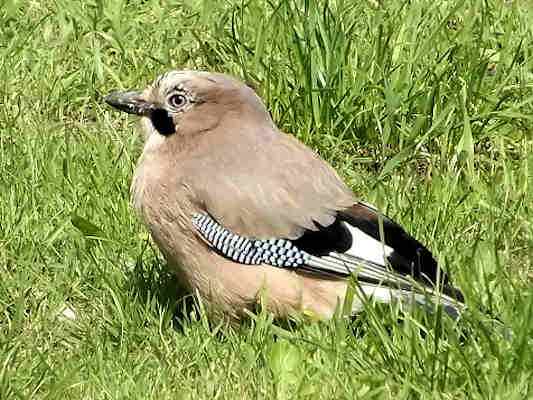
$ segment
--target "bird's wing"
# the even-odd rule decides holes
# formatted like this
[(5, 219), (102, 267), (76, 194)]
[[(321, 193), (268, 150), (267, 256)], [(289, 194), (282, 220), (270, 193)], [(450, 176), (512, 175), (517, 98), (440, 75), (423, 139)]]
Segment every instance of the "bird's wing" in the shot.
[[(276, 237), (267, 239), (260, 239), (239, 235), (225, 228), (209, 215), (200, 213), (194, 216), (193, 223), (200, 237), (219, 254), (238, 263), (253, 265), (265, 264), (286, 269), (309, 271), (319, 275), (356, 276), (363, 292), (384, 301), (389, 301), (394, 298), (413, 298), (421, 304), (428, 304), (427, 297), (434, 300), (438, 294), (438, 302), (444, 305), (447, 312), (454, 317), (459, 315), (463, 298), (461, 292), (451, 286), (447, 277), (438, 267), (436, 262), (429, 251), (415, 239), (408, 235), (401, 227), (366, 204), (357, 203), (348, 209), (338, 213), (333, 223), (316, 231), (305, 231), (303, 235), (295, 240)], [(379, 229), (383, 234), (383, 240), (379, 236)], [(395, 238), (389, 240), (385, 239), (388, 235)], [(362, 213), (371, 215), (362, 217)]]
[[(210, 185), (203, 186), (197, 182), (196, 191), (201, 197), (205, 214), (196, 215), (194, 223), (201, 237), (212, 247), (224, 256), (242, 264), (268, 264), (279, 267), (305, 269), (319, 274), (356, 275), (371, 286), (384, 284), (398, 289), (397, 293), (410, 292), (417, 285), (434, 292), (436, 287), (450, 299), (462, 300), (461, 294), (451, 286), (429, 251), (397, 224), (370, 206), (357, 201), (332, 168), (317, 157), (314, 153), (294, 139), (285, 136), (268, 144), (268, 153), (252, 148), (222, 149), (210, 154), (214, 157), (225, 157), (216, 161), (220, 171), (210, 171)], [(251, 164), (246, 154), (246, 150), (253, 154)], [(233, 142), (245, 147), (246, 140)], [(238, 160), (228, 154), (241, 155)]]

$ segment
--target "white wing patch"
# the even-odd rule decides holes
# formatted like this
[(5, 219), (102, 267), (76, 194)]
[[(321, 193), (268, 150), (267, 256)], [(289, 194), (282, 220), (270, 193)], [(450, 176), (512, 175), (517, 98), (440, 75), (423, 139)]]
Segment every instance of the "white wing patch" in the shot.
[(375, 239), (357, 228), (343, 222), (344, 226), (349, 230), (353, 240), (352, 245), (348, 251), (344, 254), (349, 254), (361, 259), (369, 261), (379, 265), (386, 266), (386, 258), (392, 254), (394, 250), (380, 241)]

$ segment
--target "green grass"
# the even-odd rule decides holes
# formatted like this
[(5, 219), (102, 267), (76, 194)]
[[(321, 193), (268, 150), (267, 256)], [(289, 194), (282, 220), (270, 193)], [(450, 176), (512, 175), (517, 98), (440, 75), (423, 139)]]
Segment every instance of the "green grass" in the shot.
[[(533, 24), (533, 11), (527, 1), (318, 1), (277, 0), (221, 1), (34, 1), (0, 0), (0, 399), (10, 399), (321, 398), (375, 398), (524, 399), (533, 397)], [(183, 308), (163, 260), (129, 205), (129, 183), (141, 145), (132, 120), (105, 107), (101, 97), (113, 88), (142, 87), (166, 69), (188, 67), (235, 73), (258, 88), (279, 126), (313, 147), (334, 166), (363, 198), (375, 203), (428, 245), (465, 293), (469, 310), (460, 321), (415, 310), (401, 318), (397, 307), (371, 307), (353, 322), (337, 320), (297, 326), (275, 325), (264, 312), (240, 327), (209, 324), (202, 315)], [(75, 320), (62, 315), (66, 307), (75, 313)], [(498, 316), (507, 330), (492, 321)]]

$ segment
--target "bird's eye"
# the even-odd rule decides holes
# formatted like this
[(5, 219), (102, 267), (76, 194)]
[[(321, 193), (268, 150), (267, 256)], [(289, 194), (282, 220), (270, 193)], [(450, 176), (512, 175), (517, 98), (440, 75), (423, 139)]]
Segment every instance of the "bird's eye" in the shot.
[(175, 94), (171, 96), (170, 96), (168, 100), (169, 104), (174, 108), (179, 109), (186, 105), (187, 101), (188, 101), (186, 96), (182, 94)]

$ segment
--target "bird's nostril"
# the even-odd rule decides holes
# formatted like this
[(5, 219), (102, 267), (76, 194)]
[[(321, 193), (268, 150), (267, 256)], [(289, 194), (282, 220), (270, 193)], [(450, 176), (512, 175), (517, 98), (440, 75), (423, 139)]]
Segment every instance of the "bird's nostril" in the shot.
[(150, 114), (150, 118), (152, 123), (154, 127), (161, 135), (166, 136), (170, 135), (175, 133), (175, 125), (172, 119), (166, 110), (157, 108), (153, 110)]

